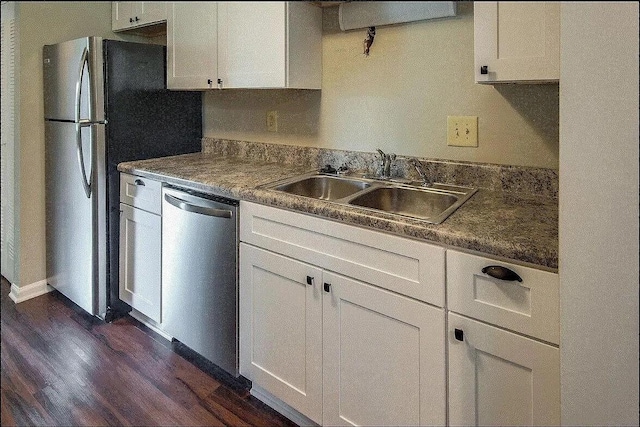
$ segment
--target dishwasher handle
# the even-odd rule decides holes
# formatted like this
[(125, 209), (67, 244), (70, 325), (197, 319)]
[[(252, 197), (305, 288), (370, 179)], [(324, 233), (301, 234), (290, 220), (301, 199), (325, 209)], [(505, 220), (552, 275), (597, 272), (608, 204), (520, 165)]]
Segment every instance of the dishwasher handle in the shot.
[(224, 218), (231, 218), (233, 213), (231, 210), (219, 209), (192, 204), (171, 195), (165, 193), (165, 200), (172, 205), (182, 210), (190, 212), (197, 213), (209, 216)]

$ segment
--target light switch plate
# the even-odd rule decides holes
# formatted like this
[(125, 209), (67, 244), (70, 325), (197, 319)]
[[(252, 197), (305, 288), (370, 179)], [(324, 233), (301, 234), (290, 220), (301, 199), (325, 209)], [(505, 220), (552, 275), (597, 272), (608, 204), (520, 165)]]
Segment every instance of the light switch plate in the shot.
[(447, 116), (447, 145), (451, 146), (478, 147), (477, 128), (478, 116)]

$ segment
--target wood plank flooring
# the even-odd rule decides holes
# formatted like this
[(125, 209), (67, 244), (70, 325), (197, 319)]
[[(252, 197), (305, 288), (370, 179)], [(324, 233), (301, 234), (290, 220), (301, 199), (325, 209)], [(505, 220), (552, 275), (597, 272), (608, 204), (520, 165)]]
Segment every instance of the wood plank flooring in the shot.
[(209, 363), (170, 343), (129, 316), (107, 323), (85, 313), (57, 291), (15, 305), (8, 295), (11, 287), (3, 276), (1, 282), (1, 425), (94, 426), (105, 425), (166, 426), (296, 426), (249, 394), (246, 382), (236, 380)]

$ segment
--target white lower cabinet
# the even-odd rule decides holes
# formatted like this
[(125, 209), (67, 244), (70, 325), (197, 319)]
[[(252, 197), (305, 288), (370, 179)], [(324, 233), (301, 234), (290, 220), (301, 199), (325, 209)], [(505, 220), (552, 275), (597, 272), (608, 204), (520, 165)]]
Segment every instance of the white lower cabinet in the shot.
[(161, 216), (121, 203), (119, 265), (119, 295), (122, 300), (130, 305), (135, 309), (156, 322), (160, 323), (161, 289)]
[(448, 316), (449, 331), (448, 335), (449, 385), (449, 423), (453, 426), (467, 426), (482, 425), (505, 426), (560, 425), (560, 364), (559, 348), (450, 312)]
[(446, 425), (445, 311), (437, 304), (444, 303), (444, 249), (421, 242), (257, 204), (241, 202), (240, 233), (240, 373), (253, 382), (254, 389), (270, 394), (263, 400), (277, 403), (280, 411), (291, 409), (320, 425)]
[(559, 282), (556, 273), (480, 256), (320, 218), (241, 201), (240, 234), (240, 373), (252, 381), (254, 394), (300, 424), (401, 426), (422, 425), (560, 425)]
[(262, 388), (318, 424), (333, 425), (443, 425), (446, 421), (444, 330), (444, 313), (441, 309), (254, 246), (240, 243), (240, 373)]
[(557, 274), (532, 268), (456, 251), (448, 250), (446, 255), (448, 319), (449, 423), (453, 426), (496, 425), (505, 426), (560, 425), (559, 283)]
[(119, 296), (121, 300), (129, 304), (134, 309), (160, 324), (161, 318), (161, 193), (162, 186), (160, 182), (137, 176), (120, 173), (120, 225), (119, 256)]
[(445, 379), (444, 310), (379, 288), (329, 272), (324, 272), (323, 277), (323, 421), (324, 425), (414, 426), (421, 425), (444, 425), (446, 418)]
[(308, 264), (241, 243), (240, 248), (240, 323), (240, 373), (307, 417), (320, 424), (322, 420), (322, 302), (320, 288), (323, 271)]

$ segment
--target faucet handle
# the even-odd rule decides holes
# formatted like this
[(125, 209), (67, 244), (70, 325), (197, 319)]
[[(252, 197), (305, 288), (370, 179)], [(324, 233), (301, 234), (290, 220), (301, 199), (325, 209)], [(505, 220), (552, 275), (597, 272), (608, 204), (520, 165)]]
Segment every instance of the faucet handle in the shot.
[(422, 186), (429, 186), (431, 185), (431, 181), (424, 170), (428, 167), (427, 166), (417, 159), (411, 158), (408, 162), (415, 168), (420, 177), (422, 181)]

